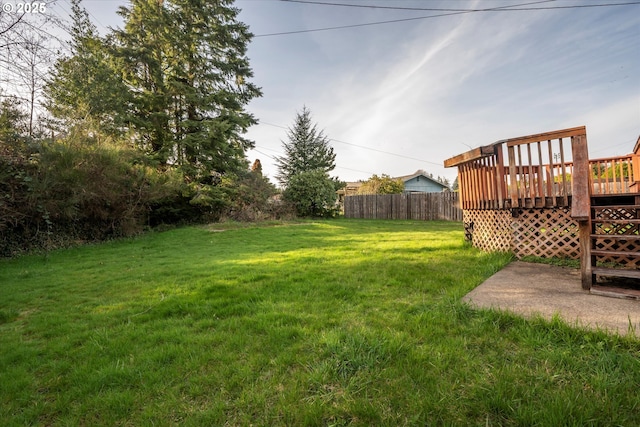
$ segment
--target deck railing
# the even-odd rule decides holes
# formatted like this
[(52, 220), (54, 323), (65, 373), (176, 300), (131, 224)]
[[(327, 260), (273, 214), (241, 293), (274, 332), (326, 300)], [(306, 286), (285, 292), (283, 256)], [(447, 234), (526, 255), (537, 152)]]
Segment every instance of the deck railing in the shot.
[[(466, 217), (465, 227), (469, 227), (473, 244), (503, 248), (505, 235), (510, 244), (517, 240), (517, 248), (532, 249), (534, 254), (544, 253), (553, 256), (570, 247), (578, 252), (581, 265), (581, 281), (584, 289), (590, 289), (594, 279), (593, 269), (596, 258), (592, 256), (592, 199), (599, 196), (634, 194), (637, 200), (640, 196), (640, 137), (631, 155), (601, 159), (589, 160), (585, 127), (580, 127), (500, 141), (459, 155), (445, 161), (445, 167), (457, 166), (461, 206)], [(542, 218), (538, 210), (531, 208), (553, 208)], [(534, 216), (523, 222), (511, 221), (511, 217), (526, 218), (530, 213)], [(599, 202), (610, 203), (609, 199)]]
[[(445, 167), (458, 166), (461, 209), (498, 209), (548, 207), (571, 207), (575, 188), (582, 187), (583, 194), (603, 195), (633, 193), (640, 192), (640, 155), (636, 154), (585, 161), (588, 157), (585, 127), (564, 130), (500, 141), (493, 144), (475, 149), (445, 161)], [(579, 172), (574, 168), (576, 157), (581, 167)], [(583, 179), (577, 180), (579, 174)]]
[(520, 207), (546, 207), (569, 206), (575, 177), (573, 158), (577, 155), (582, 157), (586, 156), (586, 131), (584, 127), (570, 129), (499, 141), (493, 144), (475, 149), (446, 161), (445, 167), (458, 166), (459, 172), (459, 186), (461, 194), (461, 208), (466, 209), (504, 209)]
[[(637, 187), (636, 181), (640, 181), (640, 176), (637, 171), (640, 161), (640, 156), (631, 154), (626, 156), (606, 158), (590, 160), (592, 194), (596, 195), (619, 194), (625, 194), (640, 191)], [(634, 171), (634, 164), (636, 168)]]
[(508, 153), (509, 171), (507, 182), (510, 192), (511, 207), (569, 206), (573, 177), (572, 148), (574, 138), (581, 138), (585, 133), (583, 127), (509, 140), (506, 143)]

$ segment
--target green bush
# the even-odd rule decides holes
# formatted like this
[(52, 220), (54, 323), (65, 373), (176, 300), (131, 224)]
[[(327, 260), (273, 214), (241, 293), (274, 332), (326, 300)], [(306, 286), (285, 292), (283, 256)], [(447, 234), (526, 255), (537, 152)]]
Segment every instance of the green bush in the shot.
[(0, 152), (0, 187), (2, 191), (0, 228), (3, 238), (0, 244), (0, 254), (7, 256), (21, 251), (39, 248), (45, 249), (88, 240), (100, 240), (138, 233), (147, 225), (151, 206), (161, 200), (177, 199), (179, 182), (169, 174), (160, 172), (143, 156), (135, 150), (114, 144), (85, 144), (69, 140), (41, 145), (35, 152), (10, 155), (6, 148)]
[(391, 178), (389, 175), (383, 174), (379, 176), (375, 174), (363, 183), (358, 190), (358, 194), (401, 194), (404, 190), (404, 182), (400, 179)]
[(287, 187), (283, 193), (283, 197), (285, 201), (291, 203), (295, 208), (299, 216), (308, 217), (329, 217), (337, 215), (336, 201), (337, 197), (336, 190), (336, 181), (330, 178), (327, 173), (322, 170), (318, 169), (299, 173), (291, 177)]
[(248, 171), (240, 173), (227, 180), (226, 184), (232, 191), (231, 196), (233, 200), (227, 211), (227, 215), (230, 219), (238, 221), (260, 221), (265, 220), (280, 219), (285, 211), (284, 205), (273, 200), (278, 191), (275, 186), (271, 183), (267, 177), (263, 176), (260, 170), (248, 170)]

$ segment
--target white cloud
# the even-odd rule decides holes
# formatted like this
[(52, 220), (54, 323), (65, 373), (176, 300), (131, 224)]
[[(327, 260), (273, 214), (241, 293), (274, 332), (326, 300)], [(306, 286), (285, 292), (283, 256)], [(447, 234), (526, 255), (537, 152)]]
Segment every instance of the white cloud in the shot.
[[(633, 139), (638, 133), (640, 86), (640, 39), (638, 15), (611, 9), (600, 9), (534, 12), (478, 13), (420, 21), (405, 25), (393, 25), (317, 33), (303, 38), (311, 41), (290, 55), (297, 55), (294, 69), (281, 70), (281, 79), (264, 79), (265, 99), (254, 103), (258, 115), (268, 121), (285, 120), (278, 123), (288, 125), (303, 103), (310, 107), (318, 124), (330, 137), (435, 163), (424, 163), (337, 143), (338, 165), (374, 173), (405, 174), (420, 168), (451, 177), (456, 173), (440, 166), (446, 158), (467, 150), (469, 146), (484, 145), (501, 139), (586, 124), (589, 132), (590, 146), (610, 137)], [(256, 63), (257, 79), (261, 68), (276, 67), (291, 60), (285, 58)], [(342, 10), (337, 24), (358, 21), (356, 13)], [(344, 179), (367, 178), (367, 174), (337, 170)], [(274, 46), (293, 43), (285, 38), (270, 41)], [(307, 24), (320, 24), (310, 16)], [(460, 2), (461, 7), (473, 5)]]

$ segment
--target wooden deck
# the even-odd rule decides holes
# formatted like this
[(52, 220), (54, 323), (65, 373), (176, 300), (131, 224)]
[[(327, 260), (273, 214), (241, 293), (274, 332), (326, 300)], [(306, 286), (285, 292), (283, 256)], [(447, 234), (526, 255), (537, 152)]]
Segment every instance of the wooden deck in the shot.
[[(564, 237), (547, 237), (548, 231), (563, 228), (564, 212), (570, 212), (570, 220), (577, 225), (576, 239), (579, 244), (583, 287), (590, 288), (598, 275), (640, 278), (640, 223), (640, 137), (631, 155), (589, 160), (586, 127), (572, 128), (503, 140), (462, 153), (445, 161), (445, 167), (457, 167), (461, 207), (469, 218), (480, 218), (482, 211), (510, 211), (514, 217), (536, 208), (558, 213), (556, 217), (548, 213), (546, 219), (535, 218), (534, 222), (524, 225), (522, 230), (514, 229), (513, 233), (526, 240), (525, 244), (548, 246), (547, 256), (556, 256), (558, 252), (555, 240), (564, 239), (568, 245), (575, 245)], [(627, 265), (633, 269), (604, 267), (603, 264)], [(484, 225), (483, 234), (492, 234)], [(503, 223), (499, 231), (503, 236), (505, 227)], [(545, 247), (535, 252), (545, 254)]]

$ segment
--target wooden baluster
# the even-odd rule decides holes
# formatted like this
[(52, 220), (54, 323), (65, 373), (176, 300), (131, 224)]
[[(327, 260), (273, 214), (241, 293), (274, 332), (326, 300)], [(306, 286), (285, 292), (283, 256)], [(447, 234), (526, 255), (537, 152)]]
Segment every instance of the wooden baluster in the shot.
[(499, 208), (498, 193), (498, 185), (499, 181), (497, 179), (497, 167), (495, 155), (489, 157), (490, 162), (489, 162), (491, 166), (490, 171), (491, 172), (489, 177), (493, 194), (492, 197), (494, 201), (493, 205), (495, 210)]
[(486, 206), (491, 209), (495, 208), (494, 205), (495, 198), (493, 192), (491, 175), (492, 173), (491, 160), (490, 156), (483, 159), (484, 166), (483, 171), (483, 180), (486, 191), (487, 202)]
[(563, 200), (564, 206), (569, 206), (568, 197), (568, 191), (566, 179), (566, 172), (564, 152), (563, 143), (563, 139), (559, 138), (560, 159), (561, 163), (561, 179), (563, 196)]
[(527, 144), (528, 166), (528, 171), (529, 191), (528, 195), (532, 200), (532, 205), (535, 206), (536, 188), (533, 170), (531, 144)]
[(549, 190), (549, 194), (552, 199), (552, 206), (556, 207), (556, 197), (554, 171), (554, 165), (553, 152), (552, 141), (548, 139), (548, 143), (549, 167), (549, 182), (548, 186)]
[(508, 147), (509, 170), (510, 178), (510, 182), (511, 208), (515, 208), (518, 207), (518, 198), (517, 177), (515, 155), (515, 150), (513, 146)]
[(458, 184), (459, 202), (462, 209), (466, 210), (470, 208), (467, 206), (466, 197), (466, 178), (464, 172), (465, 164), (458, 165)]
[(496, 186), (497, 192), (498, 204), (497, 208), (501, 209), (505, 207), (504, 204), (504, 199), (506, 195), (506, 177), (504, 167), (504, 161), (503, 157), (502, 146), (501, 145), (496, 148), (495, 158), (496, 164)]
[(481, 209), (486, 209), (486, 193), (483, 181), (484, 181), (483, 171), (484, 173), (483, 158), (476, 160), (476, 165), (477, 183), (478, 181), (477, 187), (479, 199), (480, 201)]
[(466, 196), (468, 203), (470, 209), (476, 209), (478, 208), (475, 203), (473, 196), (473, 175), (472, 164), (469, 163), (465, 165), (467, 176), (467, 192)]
[(623, 160), (621, 159), (617, 162), (619, 167), (619, 172), (618, 176), (619, 180), (619, 188), (616, 184), (616, 190), (618, 190), (616, 194), (625, 192), (623, 191), (624, 185)]
[(623, 192), (625, 193), (629, 193), (629, 189), (632, 181), (631, 180), (631, 169), (632, 171), (631, 158), (629, 157), (624, 159), (624, 163), (626, 166), (626, 176), (625, 183), (623, 188)]
[(476, 209), (482, 209), (482, 207), (479, 198), (478, 188), (477, 169), (477, 165), (475, 161), (474, 161), (470, 164), (472, 175), (471, 173), (472, 179), (472, 191), (473, 195), (474, 205)]
[(522, 158), (521, 145), (517, 145), (517, 168), (519, 180), (519, 186), (518, 191), (520, 200), (519, 201), (519, 206), (526, 207), (527, 184), (524, 178), (524, 172)]
[(632, 173), (631, 174), (633, 183), (635, 184), (635, 190), (636, 192), (640, 192), (640, 153), (635, 153), (632, 157), (631, 161), (632, 165), (631, 169)]
[(618, 170), (617, 166), (618, 166), (616, 159), (612, 159), (611, 162), (612, 185), (611, 194), (617, 194), (618, 192)]
[(476, 182), (477, 195), (480, 205), (481, 210), (486, 208), (486, 201), (485, 192), (483, 184), (483, 172), (482, 159), (478, 159), (475, 163), (476, 169), (476, 176), (477, 184)]
[[(596, 163), (595, 162), (596, 170), (596, 175), (594, 180), (598, 185), (598, 189), (597, 193), (602, 195), (602, 165), (600, 162)], [(596, 187), (594, 184), (593, 188), (595, 189)]]
[(546, 204), (546, 200), (544, 191), (543, 167), (543, 159), (541, 146), (541, 142), (539, 140), (537, 143), (538, 159), (537, 180), (538, 186), (537, 190), (542, 203), (540, 205), (544, 207)]
[(605, 193), (610, 193), (611, 191), (609, 183), (609, 174), (614, 174), (611, 170), (611, 168), (610, 161), (605, 161), (604, 164), (604, 185), (605, 191), (602, 192)]

